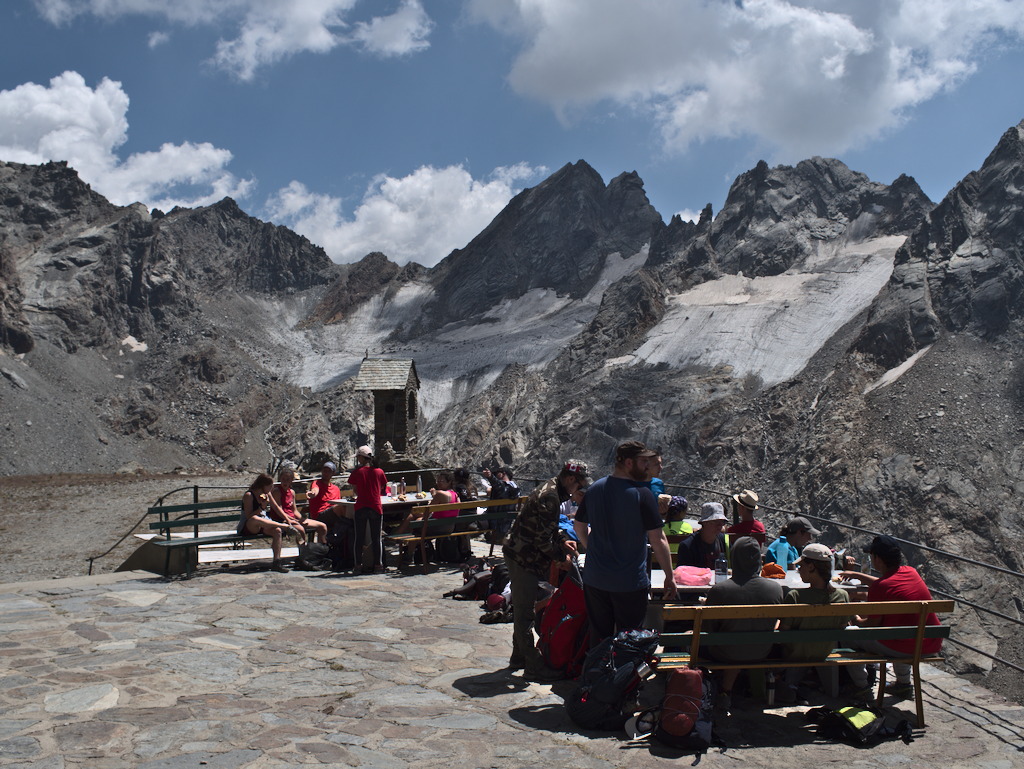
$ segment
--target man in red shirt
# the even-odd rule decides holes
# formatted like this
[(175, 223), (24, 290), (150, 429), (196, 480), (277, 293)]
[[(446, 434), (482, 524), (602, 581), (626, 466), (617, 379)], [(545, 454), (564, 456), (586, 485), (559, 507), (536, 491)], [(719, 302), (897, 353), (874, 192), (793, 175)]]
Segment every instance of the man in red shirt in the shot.
[(334, 503), (341, 500), (340, 488), (332, 483), (332, 479), (337, 470), (336, 465), (329, 461), (322, 466), (320, 479), (311, 482), (307, 493), (308, 511), (309, 517), (315, 520), (320, 520), (321, 516), (325, 516), (325, 522), (330, 526), (329, 516), (324, 514), (333, 510)]
[(755, 519), (754, 514), (758, 507), (759, 498), (757, 494), (750, 490), (744, 490), (738, 494), (733, 495), (734, 511), (738, 517), (738, 521), (726, 529), (726, 533), (732, 535), (729, 541), (734, 541), (742, 536), (752, 536), (762, 547), (766, 541), (766, 531), (762, 522)]
[[(915, 568), (902, 564), (902, 553), (896, 539), (880, 534), (864, 550), (870, 555), (872, 568), (882, 575), (878, 577), (858, 572), (843, 571), (840, 576), (845, 579), (856, 578), (869, 585), (867, 601), (911, 601), (932, 600), (932, 595)], [(895, 658), (907, 658), (913, 656), (914, 642), (911, 638), (858, 642), (857, 648)], [(868, 627), (881, 627), (913, 625), (917, 624), (917, 615), (883, 615), (854, 618), (857, 625)], [(887, 690), (890, 694), (902, 698), (910, 697), (913, 692), (911, 680), (912, 669), (909, 664), (892, 662), (897, 681)], [(857, 699), (870, 700), (872, 693), (864, 666), (850, 665), (848, 670), (856, 688), (852, 695)], [(939, 653), (943, 639), (922, 640), (922, 653), (927, 654)], [(926, 619), (927, 625), (940, 625), (938, 618), (933, 612)]]

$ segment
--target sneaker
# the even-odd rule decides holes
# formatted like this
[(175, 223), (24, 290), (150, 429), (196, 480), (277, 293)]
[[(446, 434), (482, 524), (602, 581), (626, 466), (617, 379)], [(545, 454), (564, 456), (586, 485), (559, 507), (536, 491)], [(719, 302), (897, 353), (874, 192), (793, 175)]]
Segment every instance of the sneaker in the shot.
[(872, 686), (870, 684), (863, 687), (853, 689), (850, 693), (850, 697), (854, 700), (860, 702), (870, 702), (874, 700), (874, 694)]
[(288, 573), (289, 570), (279, 561), (273, 561), (271, 566), (271, 570), (281, 573)]
[(542, 666), (538, 668), (526, 668), (523, 676), (526, 680), (538, 683), (548, 683), (563, 680), (567, 677), (560, 671), (555, 670), (546, 666)]
[(911, 698), (914, 694), (914, 689), (912, 684), (908, 682), (905, 683), (897, 681), (885, 686), (885, 694), (900, 700)]

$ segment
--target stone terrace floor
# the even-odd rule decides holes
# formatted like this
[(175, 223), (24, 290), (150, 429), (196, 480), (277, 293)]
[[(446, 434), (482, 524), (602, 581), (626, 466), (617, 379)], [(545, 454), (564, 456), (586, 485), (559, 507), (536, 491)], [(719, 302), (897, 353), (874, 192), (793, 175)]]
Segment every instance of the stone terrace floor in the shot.
[[(560, 703), (572, 684), (536, 685), (501, 670), (510, 653), (511, 625), (480, 625), (478, 605), (439, 597), (462, 582), (459, 573), (444, 569), (429, 575), (410, 572), (367, 577), (209, 571), (189, 580), (168, 581), (140, 572), (0, 586), (0, 765), (38, 769), (139, 767), (149, 769), (313, 766), (486, 768), (549, 767), (690, 766), (695, 759), (644, 740), (628, 741), (624, 734), (582, 733), (568, 720)], [(925, 691), (927, 727), (910, 746), (897, 741), (862, 750), (819, 740), (801, 716), (807, 707), (760, 709), (750, 704), (715, 725), (728, 748), (712, 750), (698, 762), (703, 766), (738, 767), (1024, 767), (1023, 708), (937, 669), (927, 669)], [(656, 702), (661, 684), (652, 681), (644, 699)], [(889, 711), (913, 718), (912, 702)]]

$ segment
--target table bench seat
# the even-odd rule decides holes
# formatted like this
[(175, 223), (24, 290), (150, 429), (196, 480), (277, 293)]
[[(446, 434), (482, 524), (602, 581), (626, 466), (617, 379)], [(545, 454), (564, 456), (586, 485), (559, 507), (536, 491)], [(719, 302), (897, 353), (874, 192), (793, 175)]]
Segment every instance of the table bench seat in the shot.
[[(491, 511), (477, 514), (476, 509), (517, 504), (512, 500), (485, 500), (434, 505), (423, 505), (412, 508), (412, 514), (428, 516), (435, 511), (456, 509), (460, 511), (459, 515), (441, 519), (427, 518), (411, 521), (409, 532), (386, 534), (386, 541), (403, 547), (409, 545), (419, 545), (422, 567), (425, 574), (428, 570), (426, 547), (430, 540), (458, 537), (473, 537), (484, 533), (488, 528), (481, 528), (462, 530), (457, 529), (472, 524), (488, 524), (492, 522), (506, 522), (514, 520), (517, 513), (512, 511)], [(447, 531), (455, 520), (456, 531)]]
[[(918, 726), (925, 726), (921, 688), (920, 663), (942, 663), (944, 657), (922, 653), (923, 639), (948, 638), (951, 630), (947, 625), (926, 625), (927, 615), (953, 612), (954, 602), (949, 600), (912, 601), (859, 602), (826, 605), (786, 604), (731, 606), (687, 606), (668, 604), (662, 609), (663, 621), (692, 621), (694, 630), (683, 633), (666, 633), (661, 636), (662, 644), (672, 650), (662, 654), (659, 669), (699, 667), (711, 670), (804, 667), (823, 667), (875, 663), (881, 664), (877, 704), (881, 705), (884, 695), (886, 662), (902, 662), (912, 666)], [(843, 627), (831, 629), (800, 629), (741, 632), (708, 631), (703, 629), (705, 622), (718, 620), (805, 618), (843, 618), (855, 614), (866, 616), (889, 615), (908, 615), (916, 618), (916, 624), (885, 627)], [(796, 661), (775, 657), (751, 662), (723, 662), (701, 655), (702, 648), (724, 645), (802, 643), (820, 643), (833, 642), (835, 648), (824, 660)], [(914, 655), (904, 658), (888, 657), (847, 648), (862, 640), (892, 640), (909, 639), (914, 641)]]

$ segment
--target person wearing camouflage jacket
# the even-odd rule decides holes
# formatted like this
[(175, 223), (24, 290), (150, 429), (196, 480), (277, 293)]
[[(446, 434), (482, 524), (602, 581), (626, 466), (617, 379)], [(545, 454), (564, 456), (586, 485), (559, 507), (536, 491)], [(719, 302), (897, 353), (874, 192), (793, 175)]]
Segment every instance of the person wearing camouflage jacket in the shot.
[(576, 545), (559, 526), (560, 506), (573, 492), (589, 484), (587, 465), (575, 460), (568, 460), (556, 477), (545, 482), (532, 492), (524, 503), (513, 524), (503, 548), (503, 553), (509, 573), (513, 608), (513, 649), (509, 664), (511, 670), (524, 669), (526, 678), (536, 681), (553, 681), (564, 677), (561, 673), (546, 667), (536, 647), (536, 642), (532, 628), (535, 617), (534, 607), (540, 582), (547, 579), (552, 563), (567, 563), (576, 553)]

